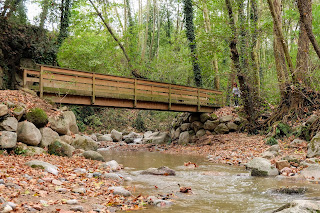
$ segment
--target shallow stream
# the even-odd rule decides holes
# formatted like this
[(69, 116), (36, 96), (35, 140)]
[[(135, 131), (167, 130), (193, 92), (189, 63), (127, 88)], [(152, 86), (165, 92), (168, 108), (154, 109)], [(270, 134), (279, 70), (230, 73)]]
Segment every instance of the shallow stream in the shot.
[[(107, 151), (104, 154), (106, 161), (115, 160), (126, 168), (120, 173), (133, 179), (131, 184), (135, 186), (135, 195), (159, 195), (174, 194), (173, 199), (174, 205), (167, 208), (160, 208), (152, 207), (140, 212), (146, 212), (159, 213), (157, 212), (176, 213), (194, 213), (199, 212), (203, 213), (210, 212), (271, 212), (294, 199), (303, 199), (315, 197), (320, 197), (320, 186), (315, 184), (310, 184), (293, 182), (286, 180), (280, 180), (274, 177), (251, 177), (248, 172), (243, 167), (239, 167), (224, 165), (212, 164), (202, 157), (175, 155), (147, 152), (129, 152)], [(167, 166), (176, 171), (176, 176), (162, 176), (140, 175), (141, 170), (147, 169), (151, 167), (160, 167)], [(289, 186), (307, 187), (307, 192), (303, 195), (289, 195), (272, 193), (271, 189)], [(179, 192), (178, 184), (192, 188), (193, 194), (184, 194)], [(194, 169), (187, 169), (183, 164), (190, 161), (195, 163), (199, 166)], [(131, 185), (127, 181), (126, 184)]]

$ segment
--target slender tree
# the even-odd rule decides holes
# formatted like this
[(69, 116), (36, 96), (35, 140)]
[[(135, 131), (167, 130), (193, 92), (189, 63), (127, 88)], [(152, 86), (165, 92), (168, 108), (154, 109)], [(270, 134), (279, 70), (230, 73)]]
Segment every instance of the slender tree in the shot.
[(61, 6), (60, 11), (61, 9), (60, 22), (60, 31), (58, 37), (58, 46), (62, 46), (61, 45), (65, 38), (67, 38), (68, 34), (69, 21), (70, 15), (70, 11), (72, 3), (72, 1), (70, 0), (62, 0), (61, 2)]
[(193, 15), (193, 9), (192, 0), (184, 0), (184, 10), (186, 26), (186, 34), (189, 41), (189, 46), (191, 51), (191, 55), (193, 67), (194, 76), (194, 80), (197, 87), (201, 87), (202, 85), (202, 78), (201, 71), (198, 60), (197, 55), (197, 50), (196, 45), (194, 28)]

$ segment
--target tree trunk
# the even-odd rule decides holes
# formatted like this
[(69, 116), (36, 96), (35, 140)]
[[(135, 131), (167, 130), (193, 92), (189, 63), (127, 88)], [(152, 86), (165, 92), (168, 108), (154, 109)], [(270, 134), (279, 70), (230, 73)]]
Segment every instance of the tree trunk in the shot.
[(193, 17), (193, 13), (192, 0), (184, 0), (184, 10), (186, 25), (186, 34), (189, 41), (189, 46), (191, 51), (191, 55), (193, 67), (194, 76), (194, 80), (197, 87), (201, 87), (202, 85), (202, 81), (201, 70), (198, 62), (196, 46), (194, 28)]
[(153, 57), (153, 48), (155, 36), (156, 20), (156, 4), (157, 4), (156, 0), (153, 0), (153, 28), (151, 41), (150, 48), (149, 57), (151, 61)]
[(313, 22), (307, 21), (311, 19), (312, 21), (312, 15), (311, 10), (309, 13), (310, 8), (312, 5), (312, 4), (311, 0), (298, 0), (297, 2), (301, 20), (304, 25), (306, 31), (309, 39), (313, 46), (315, 51), (320, 59), (320, 48), (313, 34), (312, 29), (312, 23)]
[(60, 31), (58, 37), (58, 46), (60, 47), (65, 38), (67, 38), (68, 34), (69, 21), (70, 15), (71, 4), (71, 0), (62, 0), (61, 3), (61, 9), (60, 26)]
[[(298, 44), (297, 60), (296, 65), (296, 72), (297, 80), (300, 82), (304, 83), (304, 85), (310, 85), (307, 77), (308, 73), (309, 57), (309, 40), (308, 35), (303, 22), (300, 16), (299, 26), (300, 24), (300, 30)], [(307, 25), (312, 26), (312, 14), (312, 5), (311, 0), (304, 0), (303, 9), (303, 14), (310, 14), (305, 17), (305, 21)]]
[(44, 25), (47, 18), (49, 7), (49, 0), (44, 0), (43, 3), (42, 7), (42, 11), (40, 15), (40, 23), (39, 27), (42, 29), (44, 29)]
[(145, 33), (143, 45), (142, 50), (141, 56), (141, 60), (143, 63), (145, 56), (147, 47), (148, 35), (149, 24), (150, 8), (150, 0), (147, 0), (147, 7), (146, 20), (146, 24)]
[(160, 2), (158, 0), (157, 3), (157, 45), (156, 56), (158, 61), (159, 56), (160, 40), (160, 4), (159, 6)]

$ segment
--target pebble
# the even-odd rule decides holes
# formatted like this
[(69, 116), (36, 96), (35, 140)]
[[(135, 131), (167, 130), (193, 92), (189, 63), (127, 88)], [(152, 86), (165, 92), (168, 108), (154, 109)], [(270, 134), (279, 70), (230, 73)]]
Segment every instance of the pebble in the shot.
[(42, 204), (44, 206), (48, 205), (48, 202), (44, 200), (41, 200), (39, 201), (41, 205)]
[(100, 177), (102, 174), (99, 172), (94, 172), (93, 175), (93, 177)]
[(70, 210), (75, 211), (78, 212), (76, 211), (84, 212), (84, 208), (81, 206), (76, 206), (74, 208), (73, 206)]
[(51, 181), (53, 182), (52, 183), (56, 185), (60, 185), (64, 184), (60, 181), (55, 179)]
[(131, 196), (131, 192), (127, 190), (122, 187), (110, 187), (109, 190), (113, 190), (113, 194), (116, 195), (121, 195), (126, 197)]
[(5, 184), (4, 179), (0, 179), (0, 184), (4, 184), (4, 182)]
[(84, 188), (75, 188), (71, 190), (73, 191), (71, 192), (82, 194), (86, 193), (86, 189)]
[(41, 179), (37, 179), (39, 180), (36, 182), (40, 183), (44, 183), (45, 181)]
[(73, 171), (76, 173), (78, 173), (83, 174), (87, 172), (86, 169), (78, 168)]
[(25, 181), (21, 181), (20, 184), (25, 185), (29, 184)]
[(31, 180), (32, 178), (30, 175), (26, 174), (24, 176), (27, 180)]
[(58, 188), (57, 191), (63, 193), (67, 193), (69, 191), (65, 188)]
[(7, 203), (13, 210), (16, 209), (17, 205), (15, 203), (11, 202), (7, 202)]
[(6, 204), (1, 212), (4, 213), (10, 212), (14, 210), (13, 209), (10, 205)]
[(93, 178), (93, 173), (88, 173), (87, 176), (87, 178)]
[(70, 200), (67, 200), (66, 203), (70, 205), (77, 205), (78, 204), (78, 200), (74, 199)]

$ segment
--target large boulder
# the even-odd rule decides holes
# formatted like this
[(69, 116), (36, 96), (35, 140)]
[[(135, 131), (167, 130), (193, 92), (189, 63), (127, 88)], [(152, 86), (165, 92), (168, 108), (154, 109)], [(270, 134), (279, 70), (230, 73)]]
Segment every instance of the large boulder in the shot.
[(277, 210), (273, 211), (275, 212), (280, 213), (307, 213), (316, 212), (320, 212), (320, 201), (318, 200), (294, 200), (294, 201), (281, 207)]
[(37, 160), (33, 160), (28, 162), (25, 164), (33, 168), (37, 168), (44, 169), (46, 171), (55, 175), (58, 175), (58, 168), (55, 166), (49, 163)]
[(211, 117), (209, 113), (202, 113), (200, 116), (200, 120), (203, 124), (204, 123), (208, 120), (212, 118)]
[(96, 151), (98, 147), (98, 143), (92, 140), (80, 135), (76, 134), (72, 141), (71, 145), (77, 149), (90, 150)]
[(8, 113), (8, 109), (7, 105), (3, 104), (0, 104), (0, 117), (6, 115)]
[(310, 125), (315, 122), (318, 118), (318, 116), (316, 115), (311, 115), (308, 119), (305, 124), (308, 125)]
[(218, 120), (214, 120), (214, 121), (209, 120), (204, 123), (204, 127), (202, 127), (206, 130), (212, 131), (219, 125), (219, 121)]
[(181, 132), (181, 128), (180, 127), (175, 130), (173, 128), (171, 131), (171, 135), (170, 133), (172, 140), (175, 140), (179, 138)]
[(173, 170), (165, 166), (158, 168), (150, 168), (141, 172), (141, 174), (146, 175), (158, 175), (171, 176), (175, 176), (176, 174), (177, 173)]
[(48, 146), (48, 153), (51, 154), (55, 155), (62, 156), (72, 157), (73, 153), (75, 150), (75, 148), (67, 143), (60, 140), (56, 140)]
[(21, 119), (25, 112), (25, 108), (21, 106), (18, 106), (14, 108), (13, 112), (12, 112), (15, 118), (19, 121)]
[(112, 171), (114, 171), (121, 170), (121, 166), (119, 165), (117, 161), (113, 160), (109, 161), (101, 165), (102, 168), (108, 169)]
[(113, 140), (111, 136), (111, 134), (104, 134), (106, 135), (101, 135), (97, 137), (97, 141), (99, 142), (104, 141), (112, 142)]
[(33, 108), (26, 114), (26, 118), (28, 121), (33, 123), (36, 127), (40, 128), (46, 126), (48, 122), (48, 117), (46, 113), (43, 109), (39, 108)]
[(14, 117), (8, 117), (0, 123), (0, 129), (7, 131), (13, 132), (17, 131), (18, 124), (18, 120)]
[(193, 132), (196, 132), (201, 129), (203, 128), (203, 123), (202, 123), (199, 121), (195, 121), (191, 124), (191, 128), (195, 131)]
[(42, 138), (41, 132), (40, 131), (34, 124), (27, 121), (23, 121), (18, 123), (17, 134), (17, 138), (19, 142), (22, 142), (28, 145), (37, 146), (40, 142)]
[(305, 178), (309, 179), (312, 179), (319, 180), (320, 176), (320, 165), (318, 164), (312, 164), (314, 165), (309, 165), (308, 168), (306, 168), (301, 171), (301, 176), (302, 174)]
[(53, 142), (58, 139), (59, 139), (59, 134), (51, 129), (52, 128), (45, 127), (43, 128), (41, 128), (40, 131), (42, 135), (42, 138), (40, 144), (41, 147), (47, 147)]
[(278, 175), (278, 170), (273, 166), (272, 166), (270, 161), (264, 158), (258, 157), (257, 157), (253, 159), (248, 163), (246, 164), (246, 168), (252, 170), (251, 173), (252, 176), (274, 176)]
[(15, 150), (15, 154), (22, 154), (27, 156), (31, 156), (40, 155), (45, 153), (47, 152), (43, 149), (39, 147), (31, 146), (27, 146), (26, 144), (18, 142), (16, 146), (14, 152)]
[(123, 140), (127, 143), (129, 144), (130, 143), (134, 143), (140, 141), (141, 141), (143, 136), (139, 134), (134, 132), (131, 132), (127, 135), (123, 136)]
[(316, 134), (312, 139), (308, 145), (307, 157), (309, 158), (316, 157), (320, 156), (320, 132)]
[(0, 147), (1, 149), (12, 148), (16, 146), (17, 140), (17, 134), (15, 132), (3, 131), (2, 131), (0, 135)]
[(114, 128), (111, 132), (111, 137), (113, 140), (113, 141), (117, 142), (122, 141), (123, 134), (121, 134), (123, 133), (116, 130)]
[(170, 139), (169, 134), (166, 132), (153, 132), (155, 133), (146, 132), (144, 135), (143, 143), (148, 143), (159, 144), (163, 144), (168, 143), (168, 142)]
[(233, 122), (229, 122), (228, 121), (227, 126), (230, 132), (234, 132), (238, 131), (238, 127), (239, 129), (238, 125)]
[(222, 123), (221, 123), (214, 129), (214, 133), (215, 132), (218, 134), (227, 134), (229, 131), (229, 129), (226, 124)]
[(183, 145), (190, 143), (191, 137), (188, 131), (184, 132), (182, 132), (179, 137), (178, 144)]
[(190, 130), (191, 126), (191, 123), (183, 123), (180, 127), (181, 131), (184, 132), (182, 131), (186, 131)]
[(85, 151), (82, 155), (87, 159), (95, 160), (104, 162), (105, 161), (103, 157), (100, 153), (95, 151), (89, 150), (90, 151)]
[(62, 113), (62, 116), (55, 118), (56, 117), (49, 118), (49, 123), (50, 121), (51, 128), (60, 134), (65, 135), (76, 134), (80, 131), (78, 131), (78, 127), (76, 122), (76, 118), (73, 112), (71, 111), (66, 111)]
[(224, 116), (219, 119), (220, 123), (226, 123), (230, 122), (233, 118), (233, 116), (231, 115), (227, 115), (225, 116)]
[(201, 137), (205, 135), (206, 135), (206, 131), (203, 129), (199, 129), (201, 130), (197, 131), (196, 135), (197, 137)]

